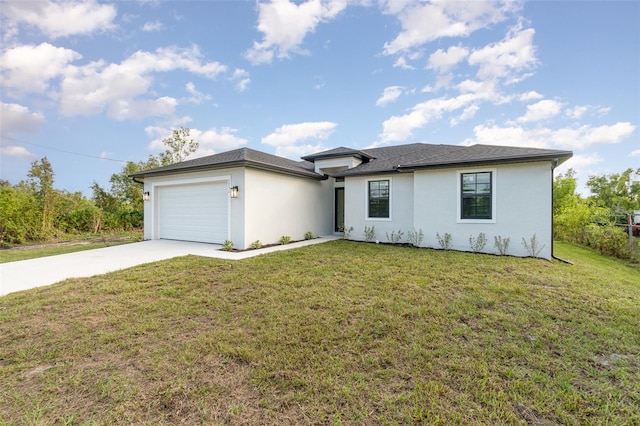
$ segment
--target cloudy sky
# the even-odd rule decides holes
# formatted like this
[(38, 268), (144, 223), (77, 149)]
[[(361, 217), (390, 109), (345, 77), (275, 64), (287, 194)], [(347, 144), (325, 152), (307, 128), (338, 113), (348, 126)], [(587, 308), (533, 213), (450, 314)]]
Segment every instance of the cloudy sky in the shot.
[(158, 152), (172, 128), (188, 127), (200, 146), (196, 155), (201, 156), (245, 146), (295, 159), (314, 152), (341, 146), (360, 148), (418, 142), (441, 144), (488, 144), (570, 149), (575, 155), (560, 171), (573, 166), (583, 184), (590, 174), (612, 173), (640, 165), (640, 1), (488, 1), (405, 0), (209, 1), (46, 2), (0, 1), (2, 49), (0, 55), (1, 178), (14, 184), (25, 178), (31, 162), (46, 156), (54, 166), (56, 188), (89, 193), (93, 180), (106, 187), (110, 175), (120, 171), (124, 161), (141, 161)]

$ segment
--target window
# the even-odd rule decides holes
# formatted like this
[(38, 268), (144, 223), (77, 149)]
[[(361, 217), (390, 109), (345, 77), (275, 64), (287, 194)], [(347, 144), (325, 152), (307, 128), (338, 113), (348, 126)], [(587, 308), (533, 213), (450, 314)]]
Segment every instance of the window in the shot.
[(368, 182), (368, 218), (390, 218), (390, 180), (373, 180)]
[(461, 173), (461, 200), (460, 219), (493, 219), (492, 203), (493, 197), (493, 173), (489, 171), (484, 172)]

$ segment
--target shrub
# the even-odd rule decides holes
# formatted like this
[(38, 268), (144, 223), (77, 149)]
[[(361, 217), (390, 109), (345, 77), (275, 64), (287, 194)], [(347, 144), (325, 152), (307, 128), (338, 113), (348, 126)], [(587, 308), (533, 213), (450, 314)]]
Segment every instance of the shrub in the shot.
[(349, 239), (352, 231), (353, 231), (354, 228), (352, 226), (348, 228), (345, 226), (341, 226), (339, 229), (339, 231), (343, 233), (343, 238), (345, 239)]
[(364, 231), (364, 238), (366, 242), (373, 242), (375, 239), (376, 235), (375, 230), (375, 226), (370, 226), (372, 227), (365, 226)]
[(593, 223), (586, 226), (585, 233), (585, 241), (586, 245), (595, 249), (601, 253), (623, 258), (629, 257), (630, 253), (628, 241), (628, 235), (620, 228), (614, 225), (598, 225)]
[(494, 245), (500, 255), (506, 255), (509, 247), (510, 239), (509, 237), (502, 238), (501, 236), (495, 236), (494, 239)]
[(522, 241), (522, 243), (529, 255), (529, 256), (534, 257), (538, 257), (540, 253), (545, 246), (546, 245), (539, 246), (539, 240), (538, 242), (535, 232), (531, 238), (530, 239), (528, 243), (523, 236)]
[(304, 236), (305, 240), (310, 240), (315, 238), (313, 233), (311, 231), (307, 231), (309, 232), (306, 232)]
[(446, 233), (441, 237), (439, 233), (436, 233), (436, 237), (441, 248), (445, 250), (449, 250), (451, 247), (451, 243), (452, 239), (451, 234), (447, 233)]
[(222, 245), (222, 250), (225, 251), (233, 251), (233, 248), (234, 244), (230, 239), (229, 241), (228, 239), (224, 241)]
[(469, 241), (470, 247), (472, 251), (472, 252), (476, 253), (481, 252), (484, 248), (486, 244), (486, 235), (482, 232), (480, 232), (477, 238), (475, 238), (471, 235), (470, 234)]
[(391, 234), (387, 233), (386, 231), (386, 236), (387, 240), (393, 244), (398, 244), (401, 240), (404, 234), (401, 230), (396, 231), (398, 232), (392, 230)]
[(290, 243), (291, 241), (291, 237), (286, 235), (284, 235), (280, 237), (279, 242), (281, 245), (285, 245)]
[(410, 244), (416, 247), (420, 247), (424, 238), (424, 235), (422, 229), (420, 229), (417, 231), (414, 229), (413, 231), (409, 231), (408, 234), (408, 239)]
[(260, 240), (256, 240), (250, 244), (250, 248), (253, 249), (260, 249), (262, 246), (262, 242), (261, 244)]

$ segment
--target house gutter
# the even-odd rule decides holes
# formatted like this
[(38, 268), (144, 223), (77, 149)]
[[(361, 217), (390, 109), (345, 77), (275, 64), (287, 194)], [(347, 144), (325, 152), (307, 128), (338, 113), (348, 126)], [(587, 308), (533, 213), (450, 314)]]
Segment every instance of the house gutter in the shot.
[(132, 180), (136, 183), (143, 185), (144, 185), (144, 182), (142, 181), (137, 180), (136, 177), (132, 177)]

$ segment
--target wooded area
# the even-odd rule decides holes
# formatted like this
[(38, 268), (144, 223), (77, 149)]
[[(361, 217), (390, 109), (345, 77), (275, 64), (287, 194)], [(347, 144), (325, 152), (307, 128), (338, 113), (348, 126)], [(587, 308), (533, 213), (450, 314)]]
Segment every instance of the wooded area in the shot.
[(0, 181), (0, 247), (8, 247), (14, 245), (48, 241), (61, 238), (66, 235), (126, 231), (143, 228), (143, 212), (142, 185), (133, 181), (128, 174), (182, 161), (191, 153), (197, 150), (198, 144), (189, 137), (190, 132), (188, 128), (181, 128), (173, 131), (172, 137), (163, 140), (165, 151), (156, 156), (150, 155), (146, 161), (135, 162), (127, 162), (120, 172), (112, 175), (109, 182), (110, 188), (103, 188), (96, 181), (91, 185), (92, 195), (89, 199), (80, 192), (71, 192), (54, 188), (55, 173), (51, 164), (46, 157), (32, 163), (26, 179), (14, 185), (6, 181)]
[[(189, 129), (181, 128), (173, 131), (172, 137), (163, 140), (166, 150), (156, 156), (150, 155), (146, 161), (127, 162), (120, 172), (110, 176), (110, 188), (103, 188), (96, 181), (91, 185), (92, 195), (89, 199), (79, 192), (72, 193), (54, 188), (54, 169), (46, 157), (33, 162), (25, 180), (13, 185), (6, 181), (0, 181), (0, 247), (53, 240), (66, 235), (125, 231), (143, 228), (143, 210), (142, 185), (130, 179), (128, 174), (182, 161), (190, 154), (197, 150), (198, 144), (189, 138)], [(625, 226), (635, 210), (640, 210), (640, 168), (636, 170), (630, 168), (620, 173), (588, 177), (586, 184), (592, 194), (586, 198), (576, 192), (577, 181), (573, 170), (557, 175), (554, 181), (553, 209), (554, 225), (554, 238), (585, 245), (604, 253), (623, 258), (637, 259), (640, 254), (640, 240), (631, 238)]]

